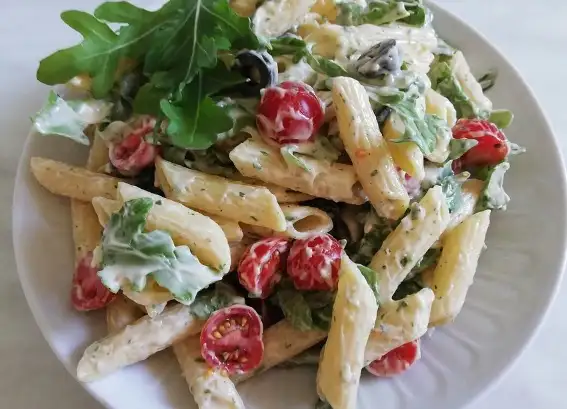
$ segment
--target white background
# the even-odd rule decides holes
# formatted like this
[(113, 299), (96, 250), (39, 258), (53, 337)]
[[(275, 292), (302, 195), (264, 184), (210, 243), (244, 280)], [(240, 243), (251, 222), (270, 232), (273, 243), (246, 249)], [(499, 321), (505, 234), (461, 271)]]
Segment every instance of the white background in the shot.
[[(0, 408), (23, 409), (103, 409), (72, 378), (58, 362), (40, 333), (28, 308), (19, 284), (13, 257), (11, 230), (11, 203), (16, 164), (28, 130), (28, 116), (39, 108), (46, 93), (44, 87), (35, 81), (35, 70), (39, 59), (65, 43), (69, 33), (59, 19), (59, 11), (72, 8), (91, 9), (99, 0), (64, 0), (60, 1), (38, 0), (0, 0), (0, 154), (0, 258), (2, 265), (0, 276)], [(567, 2), (560, 0), (519, 1), (515, 0), (438, 0), (437, 2), (462, 18), (481, 32), (503, 52), (527, 80), (547, 113), (563, 151), (567, 154), (567, 102)], [(567, 405), (564, 390), (567, 378), (567, 318), (567, 281), (562, 287), (541, 330), (517, 363), (499, 384), (472, 405), (469, 409), (528, 408), (564, 409)], [(551, 224), (541, 228), (565, 228)]]

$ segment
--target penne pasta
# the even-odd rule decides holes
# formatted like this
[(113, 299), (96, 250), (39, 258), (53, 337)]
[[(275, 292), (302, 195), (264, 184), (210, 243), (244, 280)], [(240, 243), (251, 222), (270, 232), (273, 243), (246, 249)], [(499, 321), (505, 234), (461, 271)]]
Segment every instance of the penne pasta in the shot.
[(377, 272), (380, 289), (380, 304), (390, 301), (396, 289), (426, 252), (440, 237), (449, 222), (450, 216), (446, 198), (440, 186), (435, 186), (429, 190), (419, 203), (413, 205), (408, 215), (404, 217), (394, 231), (390, 233), (378, 251), (373, 257), (369, 267)]
[(368, 339), (364, 356), (364, 363), (368, 364), (373, 361), (380, 358), (392, 350), (404, 344), (418, 339), (427, 332), (432, 303), (434, 299), (434, 295), (431, 289), (425, 288), (416, 293), (406, 296), (404, 299), (396, 301), (389, 301), (380, 306), (375, 327)]
[(254, 15), (253, 22), (256, 34), (262, 37), (270, 38), (278, 37), (299, 23), (309, 11), (311, 7), (315, 4), (315, 0), (273, 0), (264, 2), (256, 11)]
[(203, 173), (185, 168), (159, 158), (156, 162), (156, 181), (168, 197), (186, 205), (209, 213), (236, 221), (269, 228), (278, 231), (283, 231), (285, 227), (285, 218), (275, 197), (269, 190), (263, 187), (252, 186), (234, 182), (228, 179)]
[(230, 0), (229, 3), (230, 7), (239, 15), (245, 17), (249, 17), (253, 15), (256, 9), (256, 7), (259, 2), (258, 0)]
[(244, 234), (238, 222), (228, 219), (219, 216), (209, 215), (203, 212), (203, 215), (210, 217), (213, 221), (219, 225), (225, 235), (228, 242), (237, 242), (243, 239)]
[(384, 125), (383, 134), (394, 161), (397, 166), (414, 178), (419, 181), (423, 180), (425, 176), (424, 163), (424, 158), (423, 154), (417, 145), (413, 142), (394, 142), (403, 137), (405, 130), (405, 126), (398, 115), (393, 111), (386, 120)]
[(127, 298), (119, 294), (115, 298), (106, 308), (106, 316), (107, 326), (109, 334), (117, 333), (143, 316), (142, 312), (138, 306)]
[(173, 344), (173, 350), (182, 370), (182, 373), (196, 402), (199, 409), (245, 409), (244, 404), (233, 383), (230, 378), (217, 369), (210, 368), (204, 361), (201, 356), (200, 337), (192, 337)]
[(99, 243), (102, 233), (102, 228), (98, 221), (97, 216), (91, 203), (73, 199), (71, 202), (71, 217), (73, 225), (73, 240), (75, 244), (75, 258), (77, 263), (89, 253), (93, 251)]
[(476, 179), (469, 179), (464, 182), (461, 189), (461, 198), (460, 205), (451, 215), (450, 221), (442, 237), (448, 236), (449, 232), (462, 222), (465, 219), (474, 213), (475, 208), (481, 193), (484, 187), (484, 182)]
[(263, 339), (264, 345), (264, 356), (261, 365), (253, 371), (243, 374), (238, 374), (231, 377), (235, 383), (242, 382), (256, 375), (274, 367), (286, 361), (296, 355), (324, 340), (327, 335), (325, 331), (312, 330), (310, 331), (301, 331), (292, 326), (288, 321), (282, 320), (264, 331), (264, 335)]
[(135, 186), (120, 182), (118, 186), (118, 197), (122, 203), (134, 199), (144, 197), (151, 198), (155, 203), (148, 216), (145, 227), (149, 230), (163, 230), (169, 233), (176, 245), (187, 245), (191, 251), (200, 261), (223, 274), (227, 272), (230, 265), (230, 251), (226, 237), (220, 227), (213, 220), (190, 209), (181, 204), (146, 191)]
[(258, 179), (268, 183), (274, 184), (303, 193), (336, 201), (357, 204), (365, 203), (365, 198), (358, 182), (353, 166), (314, 159), (306, 156), (302, 159), (310, 169), (309, 171), (296, 167), (288, 167), (278, 150), (259, 140), (249, 139), (232, 150), (229, 156), (240, 173), (247, 177)]
[[(317, 389), (320, 398), (330, 404), (333, 409), (356, 409), (356, 404), (360, 375), (364, 365), (365, 349), (376, 319), (377, 308), (377, 301), (368, 283), (358, 268), (347, 256), (343, 254), (340, 268), (337, 293), (333, 307), (332, 320), (327, 340), (321, 354), (317, 375)], [(348, 371), (348, 376), (344, 376), (344, 371)]]
[(428, 285), (432, 288), (435, 295), (431, 310), (430, 326), (436, 326), (445, 324), (454, 320), (462, 308), (469, 288), (473, 281), (481, 251), (484, 246), (486, 233), (490, 222), (490, 210), (486, 210), (469, 216), (445, 236), (443, 249), (437, 265), (428, 281)]
[(430, 88), (425, 91), (425, 111), (427, 114), (434, 115), (447, 123), (447, 127), (439, 127), (435, 147), (432, 152), (424, 156), (430, 161), (437, 163), (443, 163), (447, 160), (449, 153), (449, 146), (452, 136), (450, 129), (453, 127), (456, 122), (456, 111), (452, 104), (447, 98)]
[(278, 236), (289, 237), (295, 239), (304, 239), (313, 235), (327, 233), (331, 231), (333, 227), (333, 222), (330, 216), (324, 211), (314, 207), (293, 205), (281, 205), (281, 207), (286, 219), (287, 226), (285, 232), (274, 232), (273, 230), (260, 228), (253, 226), (246, 226), (247, 231), (255, 235), (262, 237), (267, 237)]
[(381, 135), (380, 130), (365, 89), (359, 82), (351, 78), (339, 77), (333, 79), (333, 100), (337, 114), (337, 119), (341, 138), (364, 190), (377, 213), (383, 217), (396, 220), (403, 215), (409, 204), (409, 197), (394, 163), (386, 142)]
[(77, 367), (77, 377), (80, 381), (89, 382), (97, 379), (124, 367), (146, 359), (150, 356), (170, 346), (175, 342), (199, 333), (203, 325), (203, 321), (196, 319), (191, 313), (190, 307), (179, 304), (168, 309), (156, 317), (152, 318), (146, 316), (119, 331), (91, 344), (85, 351)]
[(30, 163), (31, 170), (38, 182), (49, 191), (55, 194), (89, 202), (95, 197), (99, 196), (111, 199), (115, 199), (119, 179), (109, 176), (93, 172), (80, 167), (76, 167), (65, 164), (61, 162), (39, 157), (32, 157)]

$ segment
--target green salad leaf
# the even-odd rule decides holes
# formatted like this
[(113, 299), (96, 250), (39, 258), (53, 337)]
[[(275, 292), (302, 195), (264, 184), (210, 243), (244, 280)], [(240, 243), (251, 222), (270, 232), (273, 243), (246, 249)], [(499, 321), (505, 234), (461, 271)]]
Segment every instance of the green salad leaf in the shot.
[(359, 270), (367, 282), (373, 293), (376, 299), (377, 304), (379, 305), (379, 291), (378, 276), (377, 272), (368, 267), (361, 264), (356, 264)]
[(42, 108), (32, 119), (33, 126), (36, 131), (44, 135), (58, 135), (66, 137), (85, 145), (89, 145), (89, 138), (85, 135), (84, 130), (88, 125), (102, 122), (108, 115), (112, 107), (110, 103), (103, 101), (91, 99), (83, 100), (65, 100), (57, 95), (54, 91), (51, 91), (46, 102)]
[(350, 255), (355, 263), (362, 265), (368, 265), (374, 255), (380, 248), (383, 242), (386, 238), (395, 228), (397, 224), (388, 219), (376, 217), (376, 222), (362, 238), (358, 244), (355, 251)]
[(504, 109), (500, 109), (498, 110), (493, 110), (490, 114), (488, 120), (496, 125), (499, 129), (504, 129), (508, 127), (512, 124), (514, 118), (514, 114), (510, 110)]
[(285, 317), (294, 327), (302, 331), (315, 330), (328, 330), (330, 326), (332, 315), (332, 309), (334, 301), (335, 293), (327, 291), (298, 291), (290, 285), (284, 283), (276, 293), (275, 296), (276, 303), (280, 306)]
[(458, 209), (462, 203), (462, 194), (461, 187), (462, 183), (459, 179), (458, 175), (451, 175), (442, 179), (439, 183), (446, 198), (449, 211), (451, 213)]
[(280, 148), (280, 152), (284, 160), (288, 166), (294, 167), (298, 167), (302, 169), (307, 172), (311, 172), (312, 170), (307, 164), (300, 156), (296, 156), (295, 153), (298, 149), (297, 145), (289, 144), (291, 145), (284, 145)]
[(191, 313), (199, 319), (204, 320), (208, 319), (210, 315), (216, 311), (234, 304), (245, 304), (245, 299), (238, 296), (235, 290), (228, 284), (221, 282), (217, 282), (213, 289), (208, 289), (201, 292), (196, 296), (195, 300), (191, 305)]
[(355, 26), (365, 24), (382, 25), (397, 22), (401, 22), (412, 26), (421, 27), (426, 23), (426, 11), (422, 1), (375, 0), (368, 3), (368, 7), (363, 7), (357, 3), (349, 2), (341, 2), (337, 4), (338, 8), (337, 24), (349, 26)]
[(451, 139), (449, 145), (449, 154), (447, 160), (449, 161), (457, 159), (464, 155), (468, 151), (478, 144), (478, 141), (473, 139)]
[(147, 233), (143, 232), (147, 217), (154, 204), (152, 199), (146, 198), (128, 200), (118, 212), (112, 215), (104, 230), (101, 244), (98, 250), (101, 260), (101, 269), (98, 274), (105, 286), (113, 292), (117, 292), (123, 285), (128, 285), (134, 291), (142, 291), (146, 285), (147, 276), (151, 274), (159, 285), (169, 290), (177, 301), (186, 304), (192, 304), (198, 292), (222, 278), (220, 274), (208, 267), (203, 265), (191, 252), (187, 246), (175, 246), (170, 235), (164, 231), (156, 230)]
[(503, 182), (505, 174), (510, 167), (509, 162), (503, 162), (497, 165), (488, 167), (485, 170), (486, 175), (485, 184), (478, 202), (477, 204), (476, 211), (480, 211), (488, 209), (495, 210), (505, 210), (510, 199), (504, 190), (503, 186)]

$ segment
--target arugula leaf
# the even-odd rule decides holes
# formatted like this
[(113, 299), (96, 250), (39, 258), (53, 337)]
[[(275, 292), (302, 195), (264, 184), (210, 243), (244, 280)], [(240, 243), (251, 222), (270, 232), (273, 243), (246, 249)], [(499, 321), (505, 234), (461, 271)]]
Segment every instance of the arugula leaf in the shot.
[(379, 305), (379, 293), (378, 274), (373, 270), (361, 264), (357, 264), (358, 267), (371, 289), (376, 299), (377, 304)]
[(38, 133), (45, 135), (58, 135), (66, 137), (85, 145), (89, 145), (89, 138), (84, 134), (84, 130), (88, 125), (102, 122), (109, 114), (113, 104), (107, 102), (92, 99), (86, 100), (71, 100), (67, 101), (60, 97), (53, 91), (51, 91), (46, 102), (40, 111), (32, 118), (33, 126)]
[(283, 283), (275, 294), (275, 298), (277, 303), (283, 311), (285, 317), (293, 326), (302, 331), (317, 329), (324, 330), (328, 330), (331, 322), (334, 299), (335, 294), (333, 292), (309, 291), (298, 291), (290, 285)]
[(345, 69), (335, 62), (324, 57), (313, 54), (311, 50), (313, 48), (299, 37), (293, 36), (284, 36), (270, 41), (270, 53), (273, 57), (284, 55), (292, 55), (295, 64), (304, 58), (306, 62), (310, 65), (313, 70), (321, 74), (327, 75), (328, 77), (349, 76), (348, 72)]
[(505, 174), (510, 167), (509, 162), (503, 162), (495, 166), (487, 167), (486, 171), (487, 175), (485, 181), (485, 185), (481, 193), (481, 196), (477, 204), (476, 211), (480, 211), (488, 209), (497, 210), (505, 210), (510, 199), (504, 190), (503, 185), (503, 181)]
[(294, 154), (298, 148), (297, 145), (283, 145), (280, 149), (281, 154), (288, 166), (293, 166), (298, 167), (302, 169), (307, 172), (311, 172), (312, 170), (307, 164), (304, 160)]
[(490, 70), (483, 75), (477, 79), (482, 88), (483, 92), (485, 92), (491, 89), (495, 84), (497, 77), (497, 71), (495, 70)]
[(440, 185), (445, 196), (447, 201), (448, 208), (450, 213), (452, 213), (460, 207), (462, 203), (462, 197), (461, 184), (458, 179), (456, 175), (448, 176), (441, 180)]
[(398, 21), (412, 26), (421, 27), (426, 23), (426, 11), (421, 1), (379, 0), (375, 0), (368, 3), (366, 9), (357, 3), (345, 2), (337, 3), (338, 8), (337, 25), (356, 26), (364, 24), (383, 25)]
[(235, 290), (229, 285), (222, 282), (216, 282), (214, 289), (204, 291), (199, 293), (191, 305), (191, 313), (199, 319), (204, 320), (208, 319), (210, 315), (216, 311), (234, 304), (244, 304), (245, 302), (244, 298), (238, 296)]
[(115, 23), (130, 24), (130, 25), (142, 23), (148, 20), (152, 17), (152, 12), (138, 7), (126, 1), (119, 1), (117, 2), (106, 2), (97, 7), (94, 13), (95, 18), (108, 22)]
[(454, 160), (459, 158), (465, 154), (468, 151), (478, 144), (478, 141), (473, 139), (451, 139), (449, 145), (449, 154), (447, 160), (448, 161)]
[(490, 114), (488, 120), (496, 125), (499, 129), (504, 129), (508, 127), (512, 124), (514, 118), (514, 114), (510, 110), (504, 109), (500, 109), (498, 110), (493, 110)]
[(429, 268), (433, 266), (437, 263), (441, 253), (441, 248), (430, 248), (425, 254), (418, 262), (410, 272), (410, 276), (414, 276), (421, 273)]
[(396, 301), (404, 298), (409, 295), (414, 294), (418, 292), (426, 286), (423, 284), (419, 275), (417, 275), (411, 279), (407, 279), (400, 284), (391, 298)]
[(97, 251), (100, 255), (102, 261), (100, 270), (98, 274), (102, 281), (112, 292), (116, 292), (124, 285), (129, 285), (133, 291), (141, 291), (146, 287), (147, 277), (150, 273), (159, 285), (169, 290), (177, 301), (189, 305), (194, 301), (197, 293), (223, 277), (207, 266), (202, 265), (186, 246), (175, 246), (170, 235), (164, 231), (156, 230), (147, 233), (143, 232), (147, 217), (153, 205), (153, 200), (149, 198), (142, 198), (127, 201), (118, 212), (112, 215), (104, 230), (100, 247)]
[(390, 220), (383, 218), (377, 218), (377, 222), (372, 227), (362, 238), (355, 252), (351, 256), (354, 262), (363, 265), (369, 264), (373, 256), (380, 248), (383, 242), (386, 238), (396, 227), (397, 223), (394, 223)]

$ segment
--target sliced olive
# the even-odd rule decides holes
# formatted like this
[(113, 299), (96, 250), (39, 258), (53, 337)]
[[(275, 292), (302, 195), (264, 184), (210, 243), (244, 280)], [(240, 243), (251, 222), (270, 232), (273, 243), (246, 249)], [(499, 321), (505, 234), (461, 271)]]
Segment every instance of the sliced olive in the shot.
[(388, 39), (373, 46), (363, 53), (354, 64), (357, 72), (364, 77), (375, 78), (388, 74), (396, 74), (401, 69), (402, 61), (397, 44), (395, 39)]
[(391, 108), (387, 106), (383, 106), (385, 107), (380, 108), (375, 114), (381, 130), (383, 130), (383, 127), (385, 122), (388, 118), (392, 112)]
[(245, 96), (258, 96), (261, 90), (267, 87), (274, 86), (277, 82), (277, 64), (269, 53), (262, 51), (247, 50), (239, 52), (236, 56), (235, 68), (248, 80), (246, 82), (231, 88), (231, 91), (238, 92)]

